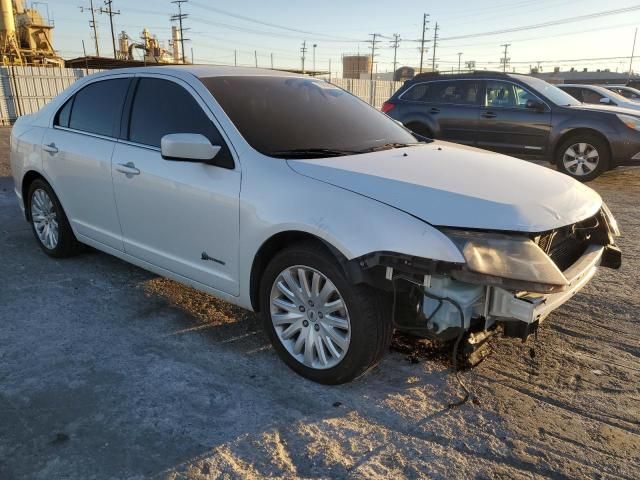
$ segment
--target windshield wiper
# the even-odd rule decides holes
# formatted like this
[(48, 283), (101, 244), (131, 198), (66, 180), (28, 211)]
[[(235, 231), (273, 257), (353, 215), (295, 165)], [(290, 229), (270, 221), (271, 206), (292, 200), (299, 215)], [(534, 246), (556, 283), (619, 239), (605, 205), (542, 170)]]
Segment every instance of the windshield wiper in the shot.
[(422, 143), (388, 143), (383, 145), (373, 147), (360, 151), (361, 153), (368, 152), (372, 152), (392, 149), (409, 147), (418, 146)]
[(363, 153), (363, 151), (322, 148), (306, 148), (302, 149), (295, 149), (270, 152), (269, 156), (285, 158), (318, 158), (342, 156)]

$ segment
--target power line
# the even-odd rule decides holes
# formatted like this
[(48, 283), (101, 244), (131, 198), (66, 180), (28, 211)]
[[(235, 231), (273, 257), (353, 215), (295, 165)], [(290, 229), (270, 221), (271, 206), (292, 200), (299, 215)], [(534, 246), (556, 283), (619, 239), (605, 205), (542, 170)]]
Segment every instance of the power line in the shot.
[(117, 53), (113, 21), (113, 17), (120, 14), (120, 11), (113, 11), (112, 6), (112, 0), (104, 0), (104, 3), (107, 8), (100, 8), (98, 12), (106, 14), (109, 16), (111, 34), (113, 49), (114, 58), (117, 58)]
[(435, 60), (436, 62), (436, 51), (438, 40), (438, 34), (439, 26), (437, 22), (436, 22), (434, 30), (433, 44), (432, 48), (433, 52), (432, 63), (432, 71), (436, 72)]
[(338, 41), (357, 42), (361, 41), (354, 39), (329, 35), (322, 33), (298, 29), (263, 21), (250, 17), (237, 14), (221, 9), (213, 7), (207, 4), (203, 4), (197, 1), (192, 1), (192, 4), (197, 7), (222, 14), (228, 16), (249, 22), (261, 25), (307, 35), (312, 35), (318, 37), (324, 37)]
[(393, 34), (393, 38), (391, 46), (394, 50), (393, 68), (394, 74), (395, 76), (395, 72), (397, 68), (397, 50), (399, 46), (400, 42), (400, 35), (398, 34)]
[(179, 13), (171, 16), (171, 21), (178, 21), (179, 23), (180, 38), (181, 48), (181, 59), (183, 64), (186, 63), (185, 51), (184, 44), (185, 40), (184, 35), (183, 20), (187, 18), (189, 14), (182, 14), (182, 4), (187, 2), (190, 0), (174, 0), (170, 3), (177, 4)]
[(93, 6), (93, 0), (90, 0), (90, 8), (84, 7), (79, 7), (82, 14), (87, 10), (91, 15), (91, 19), (89, 22), (90, 28), (93, 29), (96, 54), (98, 58), (100, 55), (99, 48), (98, 31), (97, 24), (95, 20), (95, 14), (98, 10)]
[(430, 15), (425, 13), (424, 15), (423, 13), (423, 20), (422, 33), (420, 51), (420, 60), (419, 73), (422, 73), (423, 69), (423, 60), (425, 48), (425, 35), (427, 28), (428, 21), (427, 18)]
[(501, 62), (503, 66), (503, 72), (507, 72), (506, 71), (510, 58), (507, 57), (507, 53), (508, 49), (511, 44), (503, 44), (502, 47), (504, 47), (504, 54), (501, 60)]
[(305, 62), (307, 49), (306, 45), (306, 41), (304, 41), (300, 50), (302, 55), (301, 54), (302, 70), (301, 68), (303, 75), (305, 72)]
[(561, 19), (530, 25), (499, 30), (463, 35), (442, 38), (442, 40), (455, 40), (495, 35), (543, 28), (592, 19), (597, 18), (640, 10), (640, 5), (636, 5), (630, 7), (612, 10), (598, 12), (590, 14)]

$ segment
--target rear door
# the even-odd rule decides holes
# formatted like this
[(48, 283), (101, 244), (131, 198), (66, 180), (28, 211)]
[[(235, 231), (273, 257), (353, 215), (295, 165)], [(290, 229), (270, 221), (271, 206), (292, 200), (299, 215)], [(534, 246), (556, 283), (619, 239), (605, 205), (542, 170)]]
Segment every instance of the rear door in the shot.
[[(517, 84), (503, 80), (485, 80), (483, 106), (480, 111), (477, 146), (484, 148), (512, 155), (531, 156), (545, 155), (551, 125), (551, 111), (548, 105), (532, 92)], [(527, 103), (531, 99), (543, 105), (543, 109), (527, 108)]]
[(427, 116), (429, 127), (433, 130), (434, 137), (454, 142), (469, 145), (474, 145), (477, 137), (477, 127), (480, 104), (480, 82), (476, 80), (450, 80), (418, 83), (404, 93), (400, 98), (403, 104), (403, 123), (409, 124)]
[[(138, 78), (128, 120), (113, 156), (113, 180), (125, 252), (139, 259), (210, 287), (232, 295), (239, 295), (238, 275), (240, 170), (226, 139), (206, 104), (188, 84), (177, 79), (158, 75)], [(229, 160), (226, 168), (196, 161), (175, 161), (163, 159), (160, 148), (162, 136), (172, 133), (193, 133), (205, 135), (213, 144), (223, 147), (215, 159), (226, 156)]]
[(97, 80), (76, 93), (56, 114), (52, 128), (47, 130), (43, 139), (43, 160), (44, 170), (52, 184), (76, 233), (112, 248), (122, 250), (121, 232), (116, 209), (111, 176), (111, 159), (119, 130), (124, 101), (131, 81), (129, 76)]

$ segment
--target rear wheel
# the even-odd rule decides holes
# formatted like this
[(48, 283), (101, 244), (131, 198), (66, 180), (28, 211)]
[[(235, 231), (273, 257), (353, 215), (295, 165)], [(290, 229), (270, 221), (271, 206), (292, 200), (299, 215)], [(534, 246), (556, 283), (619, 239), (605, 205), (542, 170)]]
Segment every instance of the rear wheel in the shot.
[(47, 255), (57, 258), (62, 258), (75, 255), (81, 247), (74, 235), (64, 211), (57, 197), (48, 183), (41, 179), (36, 179), (30, 186), (28, 192), (28, 208), (33, 233), (40, 247)]
[(582, 182), (593, 180), (601, 174), (609, 169), (610, 159), (609, 149), (607, 143), (602, 139), (594, 135), (573, 135), (558, 147), (556, 161), (558, 170)]
[(262, 278), (260, 295), (261, 309), (265, 328), (275, 349), (288, 366), (301, 375), (316, 382), (327, 384), (337, 384), (349, 381), (361, 375), (377, 363), (388, 347), (391, 339), (391, 325), (384, 296), (367, 285), (354, 285), (349, 282), (333, 256), (320, 245), (305, 243), (284, 250), (277, 254), (267, 267)]

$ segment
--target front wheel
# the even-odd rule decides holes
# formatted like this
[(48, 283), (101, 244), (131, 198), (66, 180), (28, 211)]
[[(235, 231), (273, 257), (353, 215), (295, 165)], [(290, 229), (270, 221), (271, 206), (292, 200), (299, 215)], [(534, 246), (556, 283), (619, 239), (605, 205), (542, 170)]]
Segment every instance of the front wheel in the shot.
[(594, 135), (577, 135), (568, 139), (559, 146), (556, 160), (558, 168), (558, 170), (568, 175), (581, 182), (586, 182), (594, 179), (609, 169), (610, 157), (608, 146), (605, 141)]
[(338, 384), (347, 382), (361, 375), (377, 363), (388, 347), (391, 337), (391, 320), (387, 314), (385, 296), (366, 285), (355, 285), (349, 282), (334, 257), (320, 245), (309, 243), (290, 247), (278, 253), (266, 268), (261, 283), (260, 300), (264, 326), (276, 351), (289, 367), (306, 378), (324, 384)]

